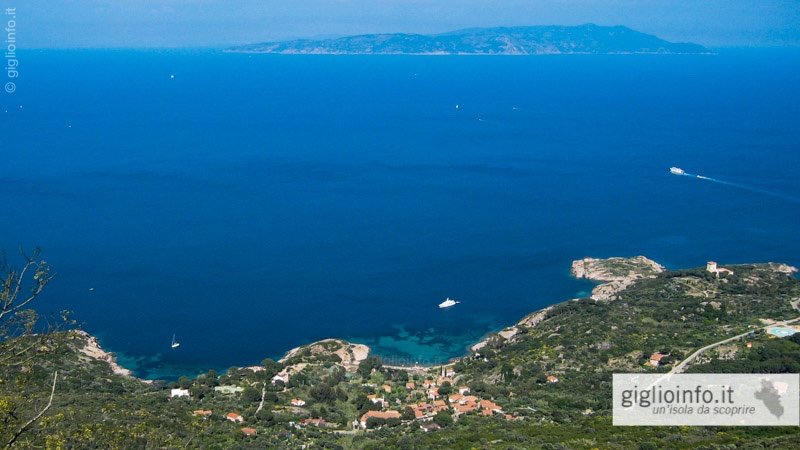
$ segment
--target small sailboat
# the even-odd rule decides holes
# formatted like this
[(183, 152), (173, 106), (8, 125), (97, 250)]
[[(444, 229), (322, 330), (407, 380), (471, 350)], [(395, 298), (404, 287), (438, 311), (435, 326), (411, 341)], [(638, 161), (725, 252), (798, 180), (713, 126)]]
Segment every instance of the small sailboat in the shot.
[(176, 348), (180, 346), (180, 343), (176, 342), (175, 338), (175, 334), (173, 334), (172, 342), (171, 344), (171, 348)]

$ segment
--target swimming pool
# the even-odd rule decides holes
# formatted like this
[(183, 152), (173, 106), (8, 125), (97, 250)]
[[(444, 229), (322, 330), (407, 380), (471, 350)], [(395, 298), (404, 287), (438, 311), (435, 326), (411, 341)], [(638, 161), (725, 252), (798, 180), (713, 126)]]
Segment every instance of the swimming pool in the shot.
[(768, 329), (768, 333), (772, 334), (779, 337), (787, 337), (792, 335), (798, 332), (797, 330), (791, 328), (781, 327), (776, 327)]

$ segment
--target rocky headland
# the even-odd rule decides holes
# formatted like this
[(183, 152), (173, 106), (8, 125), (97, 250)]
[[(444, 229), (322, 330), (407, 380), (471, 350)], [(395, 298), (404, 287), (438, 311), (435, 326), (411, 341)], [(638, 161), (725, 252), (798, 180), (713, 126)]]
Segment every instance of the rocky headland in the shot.
[(614, 257), (605, 259), (585, 258), (572, 262), (571, 272), (573, 276), (603, 283), (595, 287), (592, 291), (591, 299), (602, 301), (613, 300), (617, 298), (618, 293), (625, 289), (638, 279), (647, 278), (654, 278), (660, 273), (664, 272), (665, 268), (659, 264), (643, 256), (638, 256), (631, 258), (624, 258)]

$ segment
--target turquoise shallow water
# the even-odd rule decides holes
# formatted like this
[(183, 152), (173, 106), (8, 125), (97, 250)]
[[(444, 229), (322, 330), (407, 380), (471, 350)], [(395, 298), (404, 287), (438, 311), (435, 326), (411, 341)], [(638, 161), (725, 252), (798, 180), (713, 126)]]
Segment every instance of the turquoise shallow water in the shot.
[[(469, 344), (543, 306), (586, 294), (592, 285), (569, 278), (569, 263), (577, 258), (645, 255), (672, 268), (703, 266), (711, 258), (723, 264), (768, 261), (800, 265), (800, 188), (796, 185), (800, 136), (800, 56), (797, 51), (731, 50), (716, 56), (585, 55), (520, 58), (241, 55), (211, 51), (84, 51), (21, 52), (18, 91), (3, 97), (1, 181), (10, 207), (0, 218), (2, 245), (9, 249), (38, 245), (59, 273), (39, 306), (45, 312), (67, 309), (141, 377), (171, 378), (213, 368), (252, 364), (313, 340), (334, 336), (368, 344), (389, 363), (435, 363), (463, 354)], [(671, 165), (724, 182), (669, 175)], [(444, 311), (436, 306), (448, 296), (463, 303)], [(173, 332), (182, 345), (176, 350), (169, 347)]]

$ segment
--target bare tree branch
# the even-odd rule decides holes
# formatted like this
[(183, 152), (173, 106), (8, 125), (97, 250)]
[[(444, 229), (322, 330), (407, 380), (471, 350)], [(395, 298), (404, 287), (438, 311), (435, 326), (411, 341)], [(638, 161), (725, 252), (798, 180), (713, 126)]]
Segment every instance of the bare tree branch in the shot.
[[(37, 247), (30, 256), (26, 255), (22, 249), (19, 250), (26, 262), (22, 269), (18, 273), (10, 269), (4, 256), (2, 267), (6, 273), (3, 283), (3, 288), (0, 294), (0, 322), (7, 315), (19, 311), (36, 298), (48, 283), (55, 275), (50, 273), (50, 268), (44, 260), (37, 261), (41, 250)], [(30, 270), (36, 270), (32, 278), (35, 284), (29, 296), (23, 300), (19, 301), (20, 290), (25, 282), (26, 273)]]
[(52, 405), (53, 400), (56, 386), (57, 378), (57, 371), (55, 371), (53, 381), (50, 398), (47, 405), (34, 417), (22, 426), (20, 428), (6, 445), (7, 449), (11, 447), (17, 439), (25, 430), (39, 419)]

